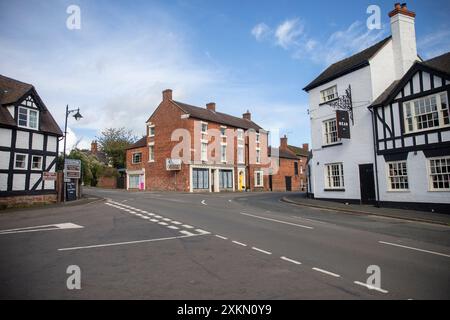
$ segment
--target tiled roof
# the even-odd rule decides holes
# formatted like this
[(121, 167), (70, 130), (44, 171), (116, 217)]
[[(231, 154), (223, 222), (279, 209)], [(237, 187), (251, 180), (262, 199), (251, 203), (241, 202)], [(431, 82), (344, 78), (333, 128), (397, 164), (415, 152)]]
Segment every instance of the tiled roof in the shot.
[(226, 114), (224, 113), (212, 111), (205, 108), (202, 108), (190, 105), (177, 101), (173, 101), (175, 104), (192, 117), (201, 120), (209, 121), (244, 129), (253, 129), (258, 130), (263, 129), (252, 121), (251, 121)]
[(335, 63), (330, 66), (324, 71), (315, 79), (302, 90), (308, 91), (314, 88), (324, 84), (335, 79), (366, 66), (369, 65), (369, 60), (391, 39), (391, 35), (383, 40), (368, 48), (352, 56)]
[(309, 151), (302, 148), (290, 145), (288, 145), (288, 148), (298, 156), (308, 157)]
[(11, 104), (17, 102), (21, 98), (29, 91), (34, 87), (30, 84), (29, 84), (10, 78), (0, 75), (0, 104), (4, 105)]
[(268, 156), (271, 156), (272, 154), (271, 150), (272, 151), (273, 150), (275, 154), (278, 153), (278, 157), (281, 158), (290, 159), (294, 159), (294, 160), (298, 159), (298, 157), (295, 153), (290, 150), (287, 150), (278, 148), (274, 148), (272, 149), (269, 145), (268, 150)]
[(126, 150), (139, 148), (146, 147), (147, 145), (147, 138), (144, 136), (136, 142), (130, 146), (126, 148)]

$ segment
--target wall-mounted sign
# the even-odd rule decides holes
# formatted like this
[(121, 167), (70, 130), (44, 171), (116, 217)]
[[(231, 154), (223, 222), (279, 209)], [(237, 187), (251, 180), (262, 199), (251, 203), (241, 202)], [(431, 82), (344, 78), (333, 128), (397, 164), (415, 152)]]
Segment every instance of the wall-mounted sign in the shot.
[(57, 173), (55, 172), (43, 172), (43, 180), (46, 181), (56, 181), (57, 179)]
[(64, 170), (65, 174), (65, 179), (80, 179), (81, 175), (81, 160), (73, 159), (66, 159), (65, 162)]
[(169, 171), (177, 171), (181, 170), (181, 159), (171, 159), (167, 158), (166, 161), (166, 170)]
[(346, 111), (341, 110), (337, 110), (336, 112), (336, 116), (337, 130), (338, 138), (343, 139), (349, 139), (351, 138), (350, 131), (350, 126), (349, 113)]

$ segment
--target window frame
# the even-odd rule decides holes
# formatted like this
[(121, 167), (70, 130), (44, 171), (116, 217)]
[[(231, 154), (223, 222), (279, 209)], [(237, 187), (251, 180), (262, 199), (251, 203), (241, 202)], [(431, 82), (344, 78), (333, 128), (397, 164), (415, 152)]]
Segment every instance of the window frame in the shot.
[[(237, 148), (237, 158), (238, 158), (237, 160), (238, 164), (245, 164), (245, 146), (243, 145), (238, 145)], [(240, 157), (240, 149), (242, 152), (242, 157)]]
[(155, 125), (150, 125), (148, 126), (149, 128), (149, 137), (155, 137)]
[[(22, 106), (18, 106), (18, 116), (17, 123), (18, 127), (20, 127), (35, 130), (39, 130), (39, 110), (32, 109), (28, 107)], [(26, 111), (26, 117), (25, 122), (26, 120), (26, 125), (20, 124), (20, 121), (25, 121), (22, 119), (23, 120), (20, 119), (21, 113), (21, 109)], [(33, 111), (36, 115), (36, 125), (35, 127), (30, 125), (31, 121), (31, 114)]]
[(255, 159), (256, 164), (260, 164), (261, 162), (261, 150), (260, 148), (256, 148), (256, 152)]
[(237, 140), (240, 141), (244, 141), (244, 130), (242, 129), (237, 129)]
[[(324, 165), (325, 175), (324, 173), (325, 181), (325, 189), (328, 190), (344, 190), (345, 188), (345, 174), (344, 169), (343, 162), (337, 162), (335, 163), (329, 163)], [(333, 171), (332, 166), (336, 165), (340, 166), (339, 167), (339, 174), (338, 176), (334, 175), (329, 176), (329, 171), (330, 173), (329, 167), (331, 167), (331, 173), (333, 173)], [(334, 177), (338, 177), (339, 179), (339, 186), (334, 186), (334, 183), (330, 183), (332, 182)]]
[[(323, 146), (330, 146), (338, 144), (339, 144), (343, 141), (338, 137), (337, 123), (337, 119), (336, 118), (332, 118), (332, 119), (325, 120), (322, 122), (322, 126), (323, 134), (322, 133)], [(331, 123), (333, 122), (335, 123), (334, 127), (336, 131), (329, 131), (328, 133), (329, 128), (329, 124)], [(333, 133), (337, 134), (336, 135), (336, 141), (332, 141), (331, 142)], [(330, 134), (330, 142), (328, 142), (328, 137)]]
[(227, 161), (227, 144), (225, 143), (221, 143), (220, 158), (222, 163), (226, 163)]
[[(43, 166), (43, 156), (37, 155), (32, 155), (31, 158), (31, 170), (40, 170), (38, 171), (42, 170)], [(40, 160), (39, 164), (40, 164), (39, 168), (34, 168), (33, 166), (34, 162), (34, 158), (39, 158)]]
[[(398, 161), (392, 161), (386, 162), (386, 174), (387, 188), (389, 192), (406, 192), (410, 190), (410, 184), (408, 170), (408, 165), (407, 160), (402, 160)], [(399, 170), (398, 165), (400, 164), (404, 164), (405, 166), (406, 172), (406, 176), (404, 175), (391, 175), (391, 169), (390, 165), (397, 165), (397, 168), (396, 168), (392, 170), (397, 170), (397, 173)], [(402, 182), (407, 185), (407, 188), (394, 188), (392, 187), (394, 183), (392, 179), (395, 178), (402, 178), (406, 177), (406, 182)], [(402, 184), (401, 181), (397, 183)]]
[[(28, 154), (22, 153), (15, 153), (14, 156), (14, 170), (27, 170), (28, 168)], [(25, 156), (24, 163), (24, 167), (17, 167), (17, 157), (18, 155), (23, 156)]]
[[(450, 162), (450, 156), (443, 156), (439, 157), (427, 158), (427, 165), (428, 185), (428, 191), (433, 192), (449, 192), (450, 190), (450, 185), (449, 188), (434, 188), (433, 186), (433, 182), (431, 168), (431, 161), (439, 160), (443, 160), (444, 159), (449, 162)], [(443, 173), (449, 175), (450, 175), (450, 172), (446, 172), (448, 173)], [(433, 174), (436, 175), (438, 174)]]
[(150, 143), (148, 146), (148, 150), (149, 158), (148, 162), (155, 162), (155, 152), (154, 143)]
[[(255, 170), (254, 173), (254, 186), (257, 187), (264, 187), (264, 174), (263, 170)], [(257, 183), (258, 179), (258, 175), (260, 175), (260, 184)]]
[(201, 161), (208, 161), (208, 142), (202, 141), (201, 142), (201, 152), (200, 157), (201, 155)]
[[(138, 164), (142, 163), (143, 158), (142, 156), (142, 152), (136, 152), (132, 153), (132, 164)], [(140, 155), (140, 161), (138, 162), (135, 161), (135, 155), (139, 155), (138, 154)]]
[[(337, 88), (337, 85), (333, 85), (320, 91), (320, 98), (321, 104), (324, 104), (331, 101), (338, 99), (339, 96)], [(332, 90), (330, 89), (334, 89), (333, 96), (333, 98), (326, 98), (324, 97), (324, 93), (329, 90)]]

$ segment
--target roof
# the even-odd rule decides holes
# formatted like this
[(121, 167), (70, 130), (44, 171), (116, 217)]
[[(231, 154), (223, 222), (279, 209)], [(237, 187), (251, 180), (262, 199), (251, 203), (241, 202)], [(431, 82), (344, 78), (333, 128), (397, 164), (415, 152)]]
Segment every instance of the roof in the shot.
[(62, 131), (40, 98), (35, 89), (32, 85), (7, 77), (0, 75), (0, 125), (17, 126), (17, 123), (6, 108), (7, 105), (18, 103), (25, 95), (30, 94), (36, 97), (38, 104), (40, 107), (40, 119), (39, 123), (41, 131), (54, 134), (59, 136), (63, 135)]
[(147, 145), (147, 138), (144, 136), (136, 142), (130, 146), (126, 148), (126, 150), (139, 148), (146, 147)]
[(399, 80), (394, 81), (384, 92), (373, 101), (370, 107), (373, 107), (386, 104), (396, 93), (404, 85), (403, 83), (406, 79), (410, 77), (416, 72), (417, 68), (424, 66), (450, 75), (450, 52), (444, 54), (426, 61), (421, 62), (417, 61), (403, 77)]
[(278, 156), (279, 158), (292, 159), (297, 160), (298, 158), (298, 157), (295, 153), (290, 150), (283, 149), (277, 148), (271, 148), (269, 145), (268, 150), (268, 156), (270, 156), (272, 155), (271, 151), (274, 150), (274, 152), (278, 152)]
[(202, 108), (176, 101), (173, 101), (175, 104), (192, 117), (202, 120), (209, 121), (244, 129), (253, 129), (258, 130), (262, 128), (252, 121), (240, 118), (223, 113), (209, 110), (205, 108)]
[(108, 164), (108, 158), (105, 152), (101, 151), (93, 152), (91, 150), (83, 149), (84, 150), (80, 150), (80, 152), (84, 153), (84, 154), (96, 157), (99, 162), (106, 164)]
[(369, 60), (391, 39), (391, 35), (372, 46), (352, 56), (342, 60), (335, 63), (330, 66), (324, 71), (315, 79), (302, 90), (308, 91), (321, 85), (338, 78), (344, 75), (369, 65)]
[(298, 156), (308, 157), (309, 151), (310, 150), (306, 150), (300, 147), (292, 146), (293, 145), (288, 145), (288, 148)]

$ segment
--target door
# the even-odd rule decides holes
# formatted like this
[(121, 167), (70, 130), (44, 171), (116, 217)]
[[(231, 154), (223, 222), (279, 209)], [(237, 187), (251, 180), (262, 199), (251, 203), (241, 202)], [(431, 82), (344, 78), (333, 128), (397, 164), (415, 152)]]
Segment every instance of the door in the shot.
[(288, 176), (285, 177), (286, 191), (292, 191), (292, 177)]
[(215, 187), (215, 170), (213, 170), (215, 169), (211, 170), (211, 190), (212, 192), (216, 192)]
[(273, 191), (273, 176), (271, 175), (269, 175), (269, 190), (272, 191)]
[(361, 204), (375, 204), (376, 200), (375, 184), (374, 175), (374, 169), (373, 164), (364, 164), (359, 166), (360, 187), (361, 197)]
[(239, 183), (239, 191), (242, 191), (244, 188), (244, 175), (242, 171), (240, 171), (239, 174), (239, 179), (238, 177)]

